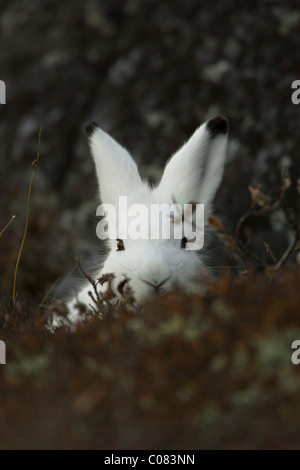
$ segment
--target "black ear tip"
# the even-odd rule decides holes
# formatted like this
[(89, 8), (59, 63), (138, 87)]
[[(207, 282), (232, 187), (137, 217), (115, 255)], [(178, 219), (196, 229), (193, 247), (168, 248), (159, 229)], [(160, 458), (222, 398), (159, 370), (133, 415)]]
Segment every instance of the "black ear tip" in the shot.
[(91, 122), (87, 125), (85, 127), (86, 133), (88, 137), (91, 137), (98, 127), (99, 127), (97, 123), (92, 121), (93, 122)]
[(225, 117), (221, 115), (217, 115), (217, 116), (207, 121), (207, 128), (210, 132), (211, 138), (214, 138), (220, 134), (224, 135), (228, 133), (229, 125), (228, 126), (228, 121)]

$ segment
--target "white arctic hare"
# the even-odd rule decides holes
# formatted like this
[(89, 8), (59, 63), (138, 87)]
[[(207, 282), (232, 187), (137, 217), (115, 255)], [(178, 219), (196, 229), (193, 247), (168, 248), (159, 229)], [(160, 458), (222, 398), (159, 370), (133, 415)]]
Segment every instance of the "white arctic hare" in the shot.
[[(228, 125), (226, 118), (217, 115), (200, 126), (185, 145), (171, 157), (164, 170), (160, 183), (154, 189), (141, 179), (136, 165), (129, 153), (111, 137), (99, 128), (96, 123), (89, 124), (86, 128), (92, 156), (95, 164), (101, 201), (113, 205), (118, 215), (119, 196), (127, 196), (128, 205), (139, 202), (149, 208), (151, 204), (171, 204), (175, 201), (182, 206), (191, 202), (204, 204), (206, 220), (210, 213), (212, 201), (222, 179), (227, 141)], [(164, 293), (177, 286), (188, 292), (204, 292), (210, 281), (209, 269), (205, 267), (200, 253), (185, 249), (186, 238), (181, 239), (139, 239), (109, 240), (110, 251), (102, 268), (94, 277), (96, 279), (107, 273), (114, 273), (113, 288), (117, 296), (123, 295), (117, 287), (127, 278), (135, 300), (139, 302), (155, 293)], [(68, 304), (69, 320), (75, 322), (81, 319), (76, 304), (91, 305), (91, 299), (87, 292), (92, 290), (91, 285), (86, 285)], [(117, 231), (126, 222), (127, 214), (121, 214), (117, 219)], [(99, 285), (99, 290), (105, 287)]]

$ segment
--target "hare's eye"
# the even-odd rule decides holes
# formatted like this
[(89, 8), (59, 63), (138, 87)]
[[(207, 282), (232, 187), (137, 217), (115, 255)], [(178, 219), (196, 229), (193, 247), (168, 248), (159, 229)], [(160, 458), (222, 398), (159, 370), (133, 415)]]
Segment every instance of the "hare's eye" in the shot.
[(119, 239), (117, 239), (117, 250), (115, 251), (121, 251), (125, 250), (125, 248), (123, 240)]
[(183, 237), (181, 241), (181, 248), (184, 249), (186, 248), (187, 238), (185, 237)]

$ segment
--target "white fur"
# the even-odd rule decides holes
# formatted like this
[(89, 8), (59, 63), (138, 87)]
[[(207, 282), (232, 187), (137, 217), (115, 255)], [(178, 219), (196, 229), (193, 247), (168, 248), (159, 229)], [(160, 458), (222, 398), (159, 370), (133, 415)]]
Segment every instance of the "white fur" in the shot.
[[(98, 127), (89, 139), (92, 156), (94, 160), (102, 203), (111, 203), (118, 209), (118, 197), (126, 195), (128, 198), (128, 204), (141, 203), (149, 207), (153, 203), (164, 203), (171, 204), (175, 201), (181, 205), (193, 202), (205, 204), (205, 217), (207, 218), (211, 209), (211, 204), (222, 178), (226, 151), (227, 135), (221, 132), (212, 139), (206, 122), (198, 128), (189, 140), (167, 163), (160, 182), (156, 188), (150, 188), (148, 184), (142, 181), (135, 163), (127, 151)], [(116, 287), (127, 277), (136, 301), (141, 302), (159, 290), (156, 286), (160, 285), (159, 292), (166, 292), (177, 286), (186, 292), (196, 292), (203, 293), (209, 284), (210, 280), (209, 270), (204, 264), (199, 253), (182, 249), (180, 240), (136, 240), (124, 239), (125, 251), (116, 251), (116, 240), (109, 240), (110, 252), (101, 270), (96, 274), (95, 279), (106, 273), (114, 273), (113, 287), (117, 295), (121, 295)], [(92, 303), (87, 291), (92, 290), (90, 284), (81, 290), (76, 297), (68, 303), (69, 318), (73, 323), (80, 319), (76, 306), (77, 302), (88, 305)], [(120, 227), (124, 222), (122, 217), (118, 222)]]

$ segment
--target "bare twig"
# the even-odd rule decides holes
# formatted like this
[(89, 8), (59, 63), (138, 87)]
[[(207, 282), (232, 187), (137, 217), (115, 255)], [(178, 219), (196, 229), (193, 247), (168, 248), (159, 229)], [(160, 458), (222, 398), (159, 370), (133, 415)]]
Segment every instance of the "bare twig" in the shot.
[[(292, 253), (300, 249), (300, 227), (296, 221), (295, 213), (294, 209), (288, 206), (285, 196), (292, 183), (288, 171), (288, 167), (282, 170), (281, 179), (281, 184), (280, 193), (277, 199), (273, 199), (269, 196), (263, 193), (260, 185), (255, 188), (249, 186), (249, 190), (251, 198), (251, 206), (245, 213), (241, 215), (237, 222), (234, 233), (229, 234), (219, 222), (212, 219), (211, 224), (217, 227), (222, 233), (218, 235), (219, 239), (223, 242), (228, 249), (235, 251), (241, 256), (246, 259), (250, 257), (262, 266), (265, 270), (269, 268), (278, 269), (283, 265)], [(249, 244), (250, 238), (243, 233), (243, 226), (246, 220), (252, 217), (264, 217), (280, 208), (284, 211), (287, 226), (295, 233), (295, 239), (285, 251), (278, 261), (267, 242), (263, 242), (267, 252), (272, 258), (274, 265), (270, 266), (263, 260), (249, 249)], [(298, 187), (300, 187), (300, 178), (298, 181)]]
[(0, 240), (3, 234), (7, 229), (16, 217), (15, 215), (12, 215), (10, 220), (7, 224), (2, 230), (0, 233)]
[(76, 261), (78, 267), (84, 276), (89, 282), (92, 286), (95, 294), (96, 295), (96, 299), (93, 298), (92, 293), (89, 294), (91, 294), (90, 296), (96, 304), (100, 300), (98, 291), (96, 285), (97, 284), (95, 280), (89, 275), (88, 275), (82, 267), (78, 258)]
[(235, 231), (236, 235), (236, 236), (240, 236), (241, 228), (244, 223), (248, 218), (253, 217), (261, 217), (265, 216), (279, 208), (279, 207), (281, 203), (281, 195), (279, 198), (270, 205), (265, 206), (258, 210), (252, 209), (249, 210), (242, 215), (239, 219), (237, 223)]
[[(235, 233), (238, 238), (240, 236), (241, 228), (245, 221), (250, 217), (262, 217), (267, 215), (273, 212), (281, 206), (283, 202), (286, 190), (288, 189), (291, 183), (290, 179), (287, 173), (287, 168), (284, 168), (282, 172), (281, 179), (281, 188), (279, 197), (275, 201), (271, 202), (271, 197), (268, 196), (262, 193), (260, 189), (260, 185), (255, 189), (250, 186), (248, 188), (251, 196), (252, 202), (252, 207), (241, 216), (238, 221), (236, 225)], [(253, 204), (262, 206), (258, 210), (253, 208)]]
[(46, 301), (50, 294), (57, 284), (61, 278), (61, 276), (60, 275), (52, 285), (49, 290), (46, 290), (46, 292), (39, 305), (36, 311), (37, 312), (42, 306)]
[(271, 257), (275, 265), (277, 263), (277, 259), (273, 253), (269, 245), (264, 241), (265, 242), (263, 242), (266, 249), (266, 251), (269, 255), (270, 254)]
[(293, 252), (299, 240), (299, 237), (296, 235), (294, 240), (286, 250), (280, 259), (277, 263), (275, 267), (277, 269), (279, 269), (286, 261)]
[(237, 245), (238, 250), (238, 254), (243, 257), (243, 255), (246, 255), (246, 257), (251, 258), (254, 260), (265, 269), (267, 267), (267, 263), (263, 260), (255, 253), (252, 251), (247, 247), (247, 243), (245, 244), (240, 240), (238, 240)]
[(276, 264), (275, 268), (278, 269), (284, 264), (294, 251), (296, 251), (298, 248), (300, 237), (300, 228), (297, 222), (296, 223), (291, 214), (295, 213), (293, 209), (287, 206), (284, 200), (285, 189), (289, 187), (291, 183), (291, 181), (287, 173), (287, 169), (285, 169), (282, 175), (282, 203), (281, 205), (284, 212), (285, 217), (287, 225), (295, 234), (294, 240), (292, 242), (285, 251), (282, 256)]
[(41, 134), (42, 130), (42, 122), (41, 122), (39, 130), (38, 142), (38, 146), (37, 157), (32, 164), (33, 171), (28, 191), (27, 199), (26, 214), (25, 224), (22, 241), (20, 247), (16, 263), (14, 274), (13, 286), (12, 301), (13, 305), (15, 303), (16, 295), (16, 285), (18, 269), (23, 249), (27, 234), (29, 218), (30, 201), (33, 182), (37, 169), (39, 161), (40, 155)]

